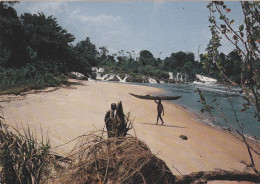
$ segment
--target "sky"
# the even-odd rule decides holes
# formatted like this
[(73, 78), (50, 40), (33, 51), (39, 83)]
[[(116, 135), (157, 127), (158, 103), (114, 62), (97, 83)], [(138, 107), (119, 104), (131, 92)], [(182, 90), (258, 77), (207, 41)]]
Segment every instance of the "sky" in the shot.
[[(130, 52), (135, 51), (136, 57), (141, 50), (149, 50), (156, 57), (163, 59), (178, 51), (189, 52), (193, 52), (196, 57), (200, 54), (204, 53), (211, 36), (209, 28), (209, 11), (206, 6), (209, 2), (201, 1), (190, 2), (188, 1), (104, 1), (80, 1), (76, 2), (70, 1), (56, 1), (52, 2), (48, 1), (39, 1), (31, 2), (25, 1), (14, 6), (19, 15), (25, 13), (35, 13), (42, 12), (48, 16), (52, 15), (57, 18), (58, 23), (66, 30), (74, 35), (76, 39), (73, 44), (86, 39), (88, 36), (91, 42), (98, 47), (106, 46), (110, 53), (116, 53), (120, 50), (128, 51)], [(227, 6), (231, 8), (230, 16), (232, 16), (241, 23), (242, 19), (239, 2), (227, 2)], [(227, 41), (223, 41), (221, 51), (226, 54), (235, 48)]]

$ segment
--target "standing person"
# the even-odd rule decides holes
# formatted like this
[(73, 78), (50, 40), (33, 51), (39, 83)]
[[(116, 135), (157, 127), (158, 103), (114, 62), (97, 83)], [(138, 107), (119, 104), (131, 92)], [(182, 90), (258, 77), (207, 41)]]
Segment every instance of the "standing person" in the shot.
[(157, 102), (157, 110), (158, 114), (157, 117), (157, 121), (156, 126), (158, 123), (159, 117), (162, 122), (161, 126), (162, 125), (164, 124), (164, 122), (161, 116), (161, 114), (162, 112), (164, 117), (164, 109), (160, 99), (158, 102), (156, 99), (155, 102), (156, 104)]
[(105, 119), (104, 118), (107, 131), (108, 137), (108, 138), (116, 136), (115, 135), (115, 110), (117, 110), (117, 105), (114, 103), (111, 104), (111, 109), (106, 112)]

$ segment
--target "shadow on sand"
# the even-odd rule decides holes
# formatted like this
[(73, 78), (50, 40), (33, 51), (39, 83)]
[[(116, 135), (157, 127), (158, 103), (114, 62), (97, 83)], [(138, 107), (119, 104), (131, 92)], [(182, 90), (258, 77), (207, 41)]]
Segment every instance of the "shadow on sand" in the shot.
[(147, 123), (142, 123), (138, 122), (141, 124), (153, 125), (158, 126), (162, 126), (176, 128), (188, 128), (186, 127), (175, 126), (169, 125), (164, 125), (166, 124), (163, 125), (159, 124), (155, 125), (157, 124)]
[(72, 86), (70, 85), (74, 85), (77, 86), (75, 85), (80, 86), (88, 86), (80, 82), (69, 81), (68, 84), (68, 85)]

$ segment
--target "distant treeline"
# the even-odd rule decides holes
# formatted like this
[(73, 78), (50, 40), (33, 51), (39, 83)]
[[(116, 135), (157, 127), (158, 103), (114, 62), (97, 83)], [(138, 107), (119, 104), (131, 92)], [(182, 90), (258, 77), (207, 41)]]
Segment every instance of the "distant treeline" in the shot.
[[(195, 74), (200, 74), (218, 78), (219, 72), (216, 66), (207, 54), (200, 54), (200, 62), (196, 61), (193, 53), (180, 52), (174, 53), (162, 60), (159, 58), (155, 58), (151, 52), (147, 50), (143, 50), (139, 53), (132, 52), (126, 52), (122, 50), (117, 53), (110, 54), (106, 47), (100, 47), (98, 50), (88, 37), (83, 41), (73, 45), (75, 37), (65, 29), (61, 27), (53, 16), (46, 16), (42, 13), (35, 14), (25, 13), (19, 16), (13, 6), (16, 2), (12, 2), (0, 1), (0, 93), (18, 93), (25, 90), (42, 88), (48, 86), (57, 86), (66, 82), (66, 78), (72, 71), (81, 73), (87, 76), (92, 75), (91, 67), (97, 66), (105, 68), (108, 72), (114, 72), (118, 74), (143, 75), (163, 79), (169, 78), (168, 72), (188, 74), (190, 79), (194, 79)], [(222, 61), (219, 66), (224, 67), (227, 75), (233, 78), (237, 81), (236, 76), (241, 73), (241, 68), (239, 68), (241, 60), (236, 52), (232, 52), (227, 55), (221, 53)], [(205, 66), (211, 71), (205, 70)]]
[[(210, 55), (211, 54), (200, 54), (199, 61), (195, 59), (194, 53), (190, 52), (184, 52), (180, 51), (172, 54), (164, 59), (155, 58), (151, 52), (147, 50), (143, 50), (138, 53), (138, 57), (135, 57), (136, 53), (133, 51), (125, 54), (123, 50), (120, 51), (116, 54), (108, 55), (108, 50), (102, 46), (102, 52), (101, 56), (98, 60), (97, 65), (103, 68), (107, 69), (107, 71), (112, 72), (119, 74), (124, 73), (132, 75), (137, 75), (148, 76), (153, 77), (159, 79), (169, 79), (169, 72), (172, 72), (175, 77), (177, 73), (187, 74), (190, 81), (196, 80), (195, 75), (199, 74), (218, 79), (221, 79), (221, 75), (223, 75), (218, 69), (222, 69), (225, 75), (236, 82), (240, 84), (241, 68), (241, 58), (235, 50), (226, 55), (223, 53), (220, 54), (220, 59), (217, 66)], [(210, 50), (211, 45), (209, 43), (207, 51), (211, 51)]]

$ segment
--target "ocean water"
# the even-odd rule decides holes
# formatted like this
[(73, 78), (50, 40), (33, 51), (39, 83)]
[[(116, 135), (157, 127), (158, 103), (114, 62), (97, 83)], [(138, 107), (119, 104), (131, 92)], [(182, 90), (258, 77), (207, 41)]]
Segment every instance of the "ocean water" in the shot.
[[(202, 91), (208, 105), (215, 107), (217, 102), (226, 118), (231, 124), (234, 127), (239, 130), (241, 130), (237, 123), (236, 118), (242, 126), (245, 134), (250, 137), (254, 137), (260, 141), (260, 122), (254, 118), (254, 110), (250, 109), (244, 112), (239, 111), (243, 108), (243, 103), (246, 103), (246, 101), (233, 92), (227, 91), (225, 86), (218, 84), (192, 84), (194, 83), (186, 84), (157, 84), (143, 83), (138, 85), (150, 86), (163, 89), (166, 91), (162, 94), (157, 95), (179, 96), (183, 96), (180, 99), (170, 102), (184, 107), (188, 110), (196, 114), (200, 121), (209, 124), (213, 126), (220, 126), (212, 120), (207, 112), (201, 113), (200, 111), (202, 107), (200, 100), (199, 94), (194, 92), (198, 88)], [(225, 121), (222, 117), (220, 113), (216, 109), (212, 109), (214, 118), (216, 118), (223, 127), (229, 127)], [(236, 91), (240, 91), (237, 87), (232, 89)], [(217, 101), (213, 103), (213, 99), (217, 99)], [(234, 108), (236, 113), (234, 113), (233, 108)]]

